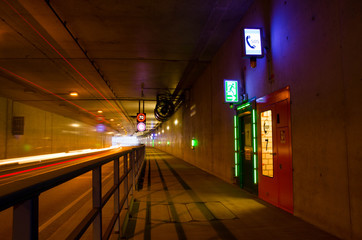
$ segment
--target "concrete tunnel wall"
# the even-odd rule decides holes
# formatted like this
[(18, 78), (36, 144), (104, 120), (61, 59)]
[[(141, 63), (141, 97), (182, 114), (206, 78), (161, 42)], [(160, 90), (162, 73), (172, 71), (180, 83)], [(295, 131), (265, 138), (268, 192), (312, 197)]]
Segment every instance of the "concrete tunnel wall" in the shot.
[[(0, 127), (0, 159), (9, 158), (29, 156), (43, 154), (56, 153), (82, 149), (108, 147), (112, 145), (111, 136), (101, 133), (95, 132), (95, 127), (52, 113), (33, 107), (8, 99), (0, 97)], [(24, 116), (24, 135), (18, 135), (14, 136), (12, 133), (12, 116)]]
[[(172, 154), (230, 183), (233, 182), (234, 145), (233, 138), (233, 110), (223, 103), (223, 79), (238, 79), (245, 81), (246, 91), (250, 98), (264, 96), (286, 86), (290, 86), (291, 96), (293, 182), (294, 192), (294, 214), (311, 223), (339, 237), (346, 239), (362, 239), (362, 185), (361, 132), (360, 128), (361, 116), (361, 44), (361, 16), (362, 2), (358, 0), (334, 0), (330, 1), (314, 0), (296, 1), (256, 0), (235, 30), (224, 44), (206, 70), (194, 84), (187, 97), (184, 104), (174, 116), (159, 129), (161, 135), (156, 141), (156, 147)], [(0, 97), (0, 111), (7, 114), (0, 115), (0, 159), (7, 157), (15, 157), (72, 150), (110, 144), (108, 140), (93, 132), (93, 126), (85, 125), (77, 135), (70, 125), (76, 121)], [(250, 68), (249, 61), (241, 58), (240, 27), (263, 27), (266, 36), (270, 41), (270, 64), (266, 57), (257, 60), (257, 69)], [(25, 117), (25, 135), (18, 137), (12, 136), (9, 123), (12, 116), (18, 114)], [(195, 150), (191, 149), (191, 138), (197, 139), (199, 143)], [(174, 123), (177, 118), (178, 124)]]
[[(223, 103), (223, 79), (238, 79), (245, 81), (246, 92), (250, 98), (263, 96), (290, 85), (291, 97), (291, 115), (294, 209), (295, 215), (343, 239), (362, 239), (362, 190), (361, 132), (360, 128), (361, 116), (361, 82), (362, 78), (361, 19), (362, 2), (357, 0), (346, 1), (342, 0), (326, 1), (319, 0), (297, 1), (271, 1), (262, 0), (254, 2), (243, 19), (218, 52), (204, 73), (194, 84), (188, 95), (182, 108), (156, 131), (162, 133), (155, 139), (155, 147), (172, 154), (232, 184), (233, 180), (234, 143), (233, 138), (233, 110)], [(241, 49), (240, 30), (243, 26), (252, 27), (262, 27), (266, 38), (270, 40), (270, 64), (266, 57), (257, 60), (257, 67), (253, 70), (249, 65), (249, 60), (241, 58)], [(198, 145), (195, 150), (191, 149), (191, 138), (198, 139)], [(178, 118), (178, 125), (173, 124)]]

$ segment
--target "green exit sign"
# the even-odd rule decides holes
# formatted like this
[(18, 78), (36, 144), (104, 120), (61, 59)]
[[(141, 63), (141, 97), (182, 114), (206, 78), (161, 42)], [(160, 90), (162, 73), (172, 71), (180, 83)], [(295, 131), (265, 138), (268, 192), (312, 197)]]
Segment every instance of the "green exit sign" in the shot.
[(224, 82), (224, 86), (225, 102), (228, 103), (234, 103), (239, 102), (239, 81), (237, 80), (226, 80), (225, 78)]

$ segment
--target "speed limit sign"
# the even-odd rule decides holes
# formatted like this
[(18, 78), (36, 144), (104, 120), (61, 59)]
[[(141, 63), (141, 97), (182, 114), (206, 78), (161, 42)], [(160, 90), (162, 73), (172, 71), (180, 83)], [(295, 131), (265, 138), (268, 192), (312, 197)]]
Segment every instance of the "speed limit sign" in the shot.
[(145, 122), (146, 120), (146, 114), (144, 113), (138, 113), (137, 116), (137, 122)]

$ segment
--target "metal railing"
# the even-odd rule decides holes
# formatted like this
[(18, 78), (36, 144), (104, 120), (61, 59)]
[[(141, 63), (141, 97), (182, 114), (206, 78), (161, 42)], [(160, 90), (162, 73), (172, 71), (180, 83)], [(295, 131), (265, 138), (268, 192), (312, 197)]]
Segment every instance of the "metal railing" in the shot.
[[(131, 149), (92, 159), (88, 161), (56, 170), (29, 178), (17, 181), (0, 188), (0, 211), (1, 211), (13, 206), (13, 240), (38, 239), (39, 233), (39, 195), (43, 192), (90, 171), (92, 171), (92, 208), (80, 223), (74, 229), (68, 236), (67, 239), (79, 239), (93, 222), (93, 239), (108, 239), (112, 233), (112, 229), (115, 232), (120, 232), (120, 214), (122, 209), (128, 208), (129, 202), (129, 196), (133, 193), (133, 189), (139, 176), (142, 165), (144, 161), (145, 151), (145, 146), (140, 146)], [(101, 169), (102, 165), (106, 164), (113, 161), (113, 186), (102, 196), (102, 178)], [(103, 232), (102, 225), (102, 209), (111, 198), (113, 196), (114, 202), (114, 209), (113, 216), (107, 228)], [(120, 187), (123, 182), (124, 187), (123, 196), (120, 200)], [(120, 177), (120, 163), (123, 159), (123, 175)]]

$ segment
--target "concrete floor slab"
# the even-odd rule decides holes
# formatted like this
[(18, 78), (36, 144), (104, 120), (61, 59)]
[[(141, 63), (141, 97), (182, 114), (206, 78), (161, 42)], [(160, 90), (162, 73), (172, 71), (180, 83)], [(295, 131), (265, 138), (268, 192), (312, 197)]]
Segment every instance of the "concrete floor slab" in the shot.
[(171, 222), (168, 206), (167, 204), (155, 204), (151, 203), (151, 210), (150, 208), (151, 216), (151, 221), (152, 223), (167, 222)]
[(337, 238), (319, 229), (284, 211), (261, 200), (255, 195), (249, 193), (234, 185), (229, 184), (177, 158), (153, 148), (148, 148), (146, 155), (146, 167), (142, 185), (139, 191), (135, 191), (134, 198), (138, 201), (137, 212), (133, 218), (133, 224), (126, 238), (131, 239), (153, 239), (157, 240), (168, 239), (194, 239), (198, 240), (209, 239), (225, 239), (229, 240), (238, 239), (256, 240), (261, 239), (272, 239), (283, 240), (289, 239), (311, 240), (318, 239), (333, 240)]
[[(186, 206), (186, 204), (179, 204), (177, 203), (172, 205), (174, 206), (177, 215), (177, 219), (171, 214), (173, 223), (174, 222), (188, 222), (192, 221), (192, 218), (188, 209)], [(172, 211), (171, 206), (169, 206), (170, 212)]]
[(190, 213), (191, 216), (194, 221), (209, 221), (214, 219), (214, 217), (210, 212), (206, 211), (205, 210), (204, 203), (200, 203), (196, 202), (197, 203), (190, 203), (186, 204), (187, 208)]
[(206, 206), (212, 213), (214, 215), (216, 219), (222, 219), (220, 220), (229, 219), (233, 219), (237, 217), (227, 208), (220, 202), (206, 202), (205, 204)]

